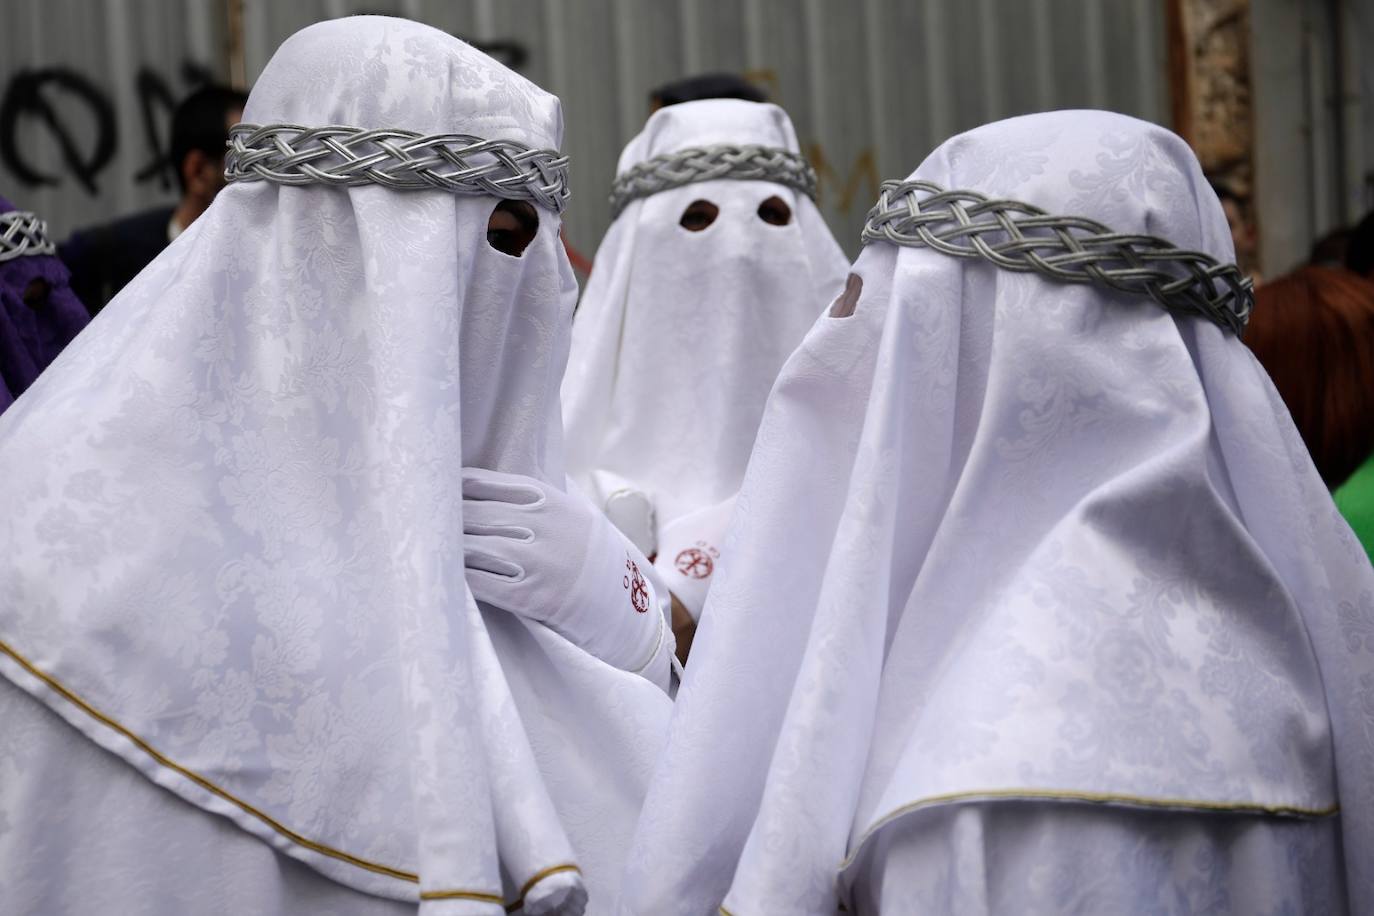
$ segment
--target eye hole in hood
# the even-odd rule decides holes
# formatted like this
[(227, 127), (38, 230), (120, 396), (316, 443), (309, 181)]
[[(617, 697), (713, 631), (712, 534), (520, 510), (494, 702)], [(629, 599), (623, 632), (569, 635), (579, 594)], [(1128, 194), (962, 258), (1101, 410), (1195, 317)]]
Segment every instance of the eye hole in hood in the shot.
[(792, 216), (791, 209), (788, 204), (779, 197), (775, 195), (768, 198), (761, 203), (757, 210), (758, 217), (766, 223), (777, 226), (784, 226), (789, 224)]
[(536, 210), (528, 201), (502, 200), (494, 208), (489, 219), (486, 236), (488, 244), (493, 248), (512, 257), (520, 257), (537, 234), (540, 219)]
[(713, 203), (704, 199), (698, 199), (689, 204), (683, 213), (678, 224), (690, 232), (700, 232), (712, 224), (719, 214), (719, 208)]

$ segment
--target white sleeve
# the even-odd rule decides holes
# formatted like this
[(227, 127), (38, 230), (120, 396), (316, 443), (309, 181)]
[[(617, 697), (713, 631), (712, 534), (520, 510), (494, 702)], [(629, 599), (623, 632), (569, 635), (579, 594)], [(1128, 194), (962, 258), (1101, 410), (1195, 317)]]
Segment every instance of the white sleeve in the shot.
[(646, 563), (643, 570), (652, 598), (653, 612), (659, 623), (658, 638), (654, 651), (645, 664), (634, 671), (658, 686), (671, 696), (675, 696), (682, 674), (682, 669), (676, 658), (676, 640), (672, 628), (671, 594), (666, 584), (651, 564)]
[(733, 514), (735, 500), (733, 496), (717, 504), (711, 505), (662, 526), (658, 539), (659, 552), (654, 563), (655, 568), (695, 621), (699, 622), (721, 553), (720, 549)]

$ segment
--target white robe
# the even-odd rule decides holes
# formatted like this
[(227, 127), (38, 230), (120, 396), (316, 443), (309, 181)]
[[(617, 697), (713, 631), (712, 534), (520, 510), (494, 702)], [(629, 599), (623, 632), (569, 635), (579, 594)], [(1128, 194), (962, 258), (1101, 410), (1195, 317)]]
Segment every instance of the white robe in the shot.
[[(905, 900), (929, 900), (918, 912), (1117, 911), (1110, 901), (1170, 897), (1174, 913), (1211, 898), (1221, 912), (1243, 912), (1259, 887), (1305, 911), (1374, 907), (1374, 571), (1333, 506), (1271, 384), (1240, 339), (1199, 317), (1175, 317), (1144, 297), (1052, 281), (922, 249), (872, 243), (854, 265), (864, 285), (852, 317), (822, 317), (779, 376), (763, 420), (661, 762), (650, 789), (625, 884), (623, 912), (705, 914), (721, 904), (736, 916), (778, 913), (907, 912)], [(947, 141), (913, 177), (1099, 221), (1122, 233), (1157, 235), (1225, 262), (1233, 256), (1224, 217), (1187, 145), (1164, 129), (1106, 112), (1062, 112), (1001, 121)], [(1086, 849), (1122, 859), (1120, 867), (1087, 869)], [(1030, 874), (1063, 877), (1055, 888), (1025, 887)], [(1083, 842), (1059, 842), (1083, 826)]]
[(0, 678), (0, 838), (0, 911), (17, 914), (118, 912), (122, 916), (234, 916), (251, 913), (313, 913), (334, 916), (400, 916), (417, 912), (417, 905), (377, 897), (354, 890), (281, 853), (225, 820), (186, 802), (152, 783), (114, 754), (100, 748), (27, 693)]
[(850, 875), (855, 914), (951, 913), (966, 916), (1014, 912), (1026, 916), (1086, 916), (1109, 913), (1148, 913), (1173, 916), (1202, 913), (1276, 913), (1337, 914), (1347, 912), (1338, 818), (1304, 821), (1246, 816), (1219, 816), (1031, 802), (1002, 803), (948, 805), (923, 811), (885, 830), (866, 846)]
[[(444, 913), (494, 916), (522, 902), (529, 913), (606, 911), (616, 894), (628, 840), (672, 704), (654, 683), (592, 657), (538, 622), (476, 605), (465, 581), (462, 472), (465, 465), (564, 482), (558, 397), (576, 288), (553, 211), (538, 206), (539, 231), (518, 259), (487, 244), (490, 195), (256, 182), (235, 183), (104, 311), (0, 422), (0, 674), (154, 785), (225, 821), (176, 815), (159, 836), (176, 848), (227, 836), (226, 825), (357, 893)], [(287, 40), (260, 76), (245, 110), (246, 123), (350, 126), (464, 134), (556, 151), (563, 131), (559, 101), (452, 36), (407, 20), (357, 16), (313, 25)], [(81, 794), (113, 761), (89, 754), (87, 764), (41, 773), (43, 798), (5, 796), (0, 813), (17, 837), (44, 836), (27, 818)], [(67, 873), (13, 843), (0, 872), (44, 899), (60, 898)], [(175, 900), (196, 877), (168, 855), (109, 893)], [(96, 810), (69, 805), (59, 842), (140, 842), (137, 824), (105, 825)], [(330, 912), (315, 881), (287, 883), (272, 913)], [(271, 887), (283, 866), (264, 849), (236, 879)], [(48, 720), (32, 753), (40, 769), (71, 741)]]
[[(562, 387), (569, 473), (655, 561), (660, 574), (693, 614), (700, 612), (767, 395), (783, 363), (842, 284), (848, 264), (812, 200), (785, 185), (764, 181), (719, 179), (692, 183), (632, 201), (616, 218), (596, 254), (595, 267), (575, 318), (569, 367)], [(797, 139), (787, 115), (775, 105), (717, 98), (671, 106), (655, 113), (620, 157), (619, 173), (655, 157), (718, 144), (757, 145), (797, 153)], [(701, 199), (719, 208), (714, 222), (698, 232), (679, 225), (686, 208)], [(630, 518), (615, 498), (627, 491), (643, 494), (653, 514), (652, 526)], [(776, 195), (791, 209), (790, 222), (781, 226), (766, 223), (757, 213), (761, 203)]]

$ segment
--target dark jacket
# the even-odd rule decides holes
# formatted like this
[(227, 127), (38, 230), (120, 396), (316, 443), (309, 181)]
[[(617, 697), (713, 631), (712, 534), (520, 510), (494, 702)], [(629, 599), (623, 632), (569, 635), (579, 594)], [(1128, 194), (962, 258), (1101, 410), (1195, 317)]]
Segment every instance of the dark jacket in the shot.
[(71, 272), (71, 286), (93, 315), (97, 313), (132, 279), (168, 245), (168, 226), (175, 208), (168, 206), (138, 213), (107, 224), (76, 231), (58, 250), (59, 256)]

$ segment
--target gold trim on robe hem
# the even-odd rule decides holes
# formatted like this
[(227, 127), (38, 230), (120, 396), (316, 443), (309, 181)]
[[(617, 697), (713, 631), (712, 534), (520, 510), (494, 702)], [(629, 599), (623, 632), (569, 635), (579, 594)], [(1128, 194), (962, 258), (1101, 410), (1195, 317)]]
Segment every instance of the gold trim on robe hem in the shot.
[[(1112, 793), (1102, 793), (1067, 790), (1002, 789), (959, 792), (932, 796), (904, 805), (885, 815), (868, 828), (853, 850), (839, 866), (838, 873), (842, 873), (852, 865), (868, 841), (881, 829), (902, 816), (919, 809), (953, 802), (1010, 801), (1067, 801), (1133, 807), (1226, 814), (1261, 815), (1300, 818), (1325, 818), (1340, 812), (1339, 804), (1317, 809), (1291, 805), (1266, 805), (1248, 802), (1219, 802), (1204, 800), (1159, 798)], [(722, 904), (718, 908), (719, 916), (736, 916)], [(840, 910), (845, 910), (844, 902), (839, 902)]]
[(419, 896), (420, 901), (433, 900), (469, 900), (504, 905), (504, 896), (480, 892), (457, 890), (442, 890), (438, 890), (421, 892)]
[(517, 898), (514, 902), (505, 906), (507, 913), (513, 913), (523, 907), (528, 893), (543, 880), (556, 874), (570, 872), (581, 874), (581, 869), (574, 863), (565, 863), (546, 868), (538, 872), (522, 885)]
[(1127, 794), (1070, 790), (1010, 789), (990, 789), (957, 792), (931, 796), (904, 805), (876, 820), (867, 830), (840, 866), (841, 871), (849, 867), (868, 840), (879, 830), (901, 816), (919, 809), (954, 802), (1007, 801), (1067, 801), (1129, 807), (1217, 813), (1260, 815), (1301, 818), (1323, 818), (1339, 813), (1339, 803), (1322, 808), (1309, 808), (1293, 805), (1267, 805), (1255, 802), (1222, 802), (1198, 799), (1160, 798)]
[[(27, 672), (81, 711), (129, 741), (158, 764), (189, 780), (199, 787), (232, 804), (295, 844), (318, 854), (385, 876), (418, 884), (419, 874), (365, 859), (312, 840), (292, 830), (271, 816), (200, 775), (168, 758), (118, 721), (100, 711), (54, 677), (42, 671), (6, 642), (0, 639), (0, 652), (7, 656)], [(547, 868), (537, 873), (524, 884), (516, 901), (506, 905), (502, 894), (460, 889), (442, 889), (420, 892), (420, 900), (462, 899), (503, 905), (509, 913), (523, 907), (525, 896), (538, 882), (553, 874), (570, 871), (581, 872), (575, 864), (565, 863)]]

